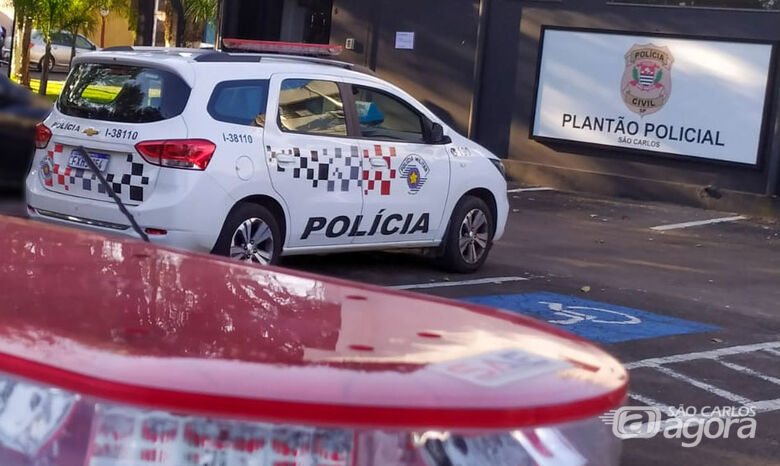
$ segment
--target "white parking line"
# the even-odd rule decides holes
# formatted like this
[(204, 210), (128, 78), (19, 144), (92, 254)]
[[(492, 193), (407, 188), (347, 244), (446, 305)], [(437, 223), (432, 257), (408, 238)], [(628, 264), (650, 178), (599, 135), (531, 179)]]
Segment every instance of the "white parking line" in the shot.
[(780, 356), (780, 351), (779, 351), (776, 349), (771, 348), (767, 348), (763, 350), (768, 353), (776, 356)]
[(486, 284), (498, 284), (508, 282), (525, 281), (529, 278), (521, 277), (511, 276), (509, 277), (497, 277), (458, 281), (433, 282), (427, 283), (410, 284), (404, 285), (389, 286), (386, 288), (390, 288), (399, 290), (422, 289), (445, 287), (462, 286)]
[(629, 398), (640, 402), (651, 407), (657, 408), (663, 412), (668, 412), (671, 408), (670, 406), (660, 402), (656, 400), (637, 393), (629, 393)]
[(773, 377), (769, 375), (764, 374), (755, 370), (738, 364), (732, 363), (727, 361), (717, 360), (720, 364), (733, 370), (753, 376), (759, 378), (768, 382), (780, 385), (780, 378)]
[(506, 192), (510, 193), (531, 192), (542, 191), (551, 191), (555, 189), (548, 187), (530, 187), (528, 188), (519, 188), (511, 189)]
[(753, 402), (749, 399), (699, 380), (689, 377), (681, 373), (663, 366), (658, 366), (653, 368), (664, 374), (687, 383), (691, 385), (733, 402), (747, 405)]
[[(642, 367), (649, 367), (700, 359), (715, 359), (726, 356), (752, 352), (763, 350), (775, 354), (773, 350), (780, 347), (780, 341), (762, 343), (721, 348), (714, 350), (699, 352), (679, 354), (670, 356), (646, 359), (625, 364), (625, 368), (632, 369)], [(780, 350), (776, 354), (780, 356)]]
[[(741, 406), (752, 407), (756, 413), (766, 413), (780, 410), (780, 398), (756, 401), (696, 379), (664, 366), (664, 365), (697, 360), (713, 360), (732, 370), (776, 384), (780, 384), (780, 379), (747, 367), (719, 359), (728, 356), (762, 351), (780, 357), (780, 341), (762, 343), (721, 348), (714, 350), (673, 355), (665, 357), (651, 358), (624, 364), (627, 369), (645, 368), (652, 369), (695, 387), (716, 395)], [(630, 398), (644, 404), (658, 409), (662, 412), (670, 412), (669, 405), (638, 393), (629, 393)], [(661, 422), (660, 428), (665, 429), (675, 420), (671, 418)], [(721, 418), (730, 416), (715, 416)], [(676, 419), (684, 419), (684, 416)]]
[(747, 219), (747, 216), (734, 216), (698, 221), (694, 221), (674, 224), (662, 225), (649, 228), (655, 231), (664, 231), (676, 229), (680, 229), (711, 224), (719, 223), (730, 222)]
[(757, 413), (762, 412), (770, 412), (780, 410), (780, 398), (777, 399), (760, 401), (752, 404), (755, 409)]

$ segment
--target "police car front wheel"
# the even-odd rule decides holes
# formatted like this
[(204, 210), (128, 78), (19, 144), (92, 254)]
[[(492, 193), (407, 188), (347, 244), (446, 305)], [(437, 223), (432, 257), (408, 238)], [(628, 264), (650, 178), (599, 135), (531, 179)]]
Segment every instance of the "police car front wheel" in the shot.
[(228, 217), (218, 239), (214, 252), (240, 261), (265, 265), (277, 263), (281, 252), (281, 240), (279, 224), (273, 214), (263, 206), (254, 204), (242, 204), (232, 211)]
[(443, 264), (447, 269), (457, 272), (466, 273), (475, 271), (480, 268), (485, 261), (492, 245), (493, 231), (493, 222), (491, 212), (486, 203), (482, 199), (471, 196), (466, 196), (458, 203), (453, 212), (445, 240), (444, 251), (442, 259)]

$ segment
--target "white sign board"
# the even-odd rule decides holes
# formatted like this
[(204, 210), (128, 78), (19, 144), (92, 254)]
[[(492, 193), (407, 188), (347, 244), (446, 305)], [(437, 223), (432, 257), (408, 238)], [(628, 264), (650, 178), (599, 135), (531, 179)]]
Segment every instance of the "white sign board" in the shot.
[(546, 29), (544, 33), (533, 132), (534, 137), (571, 141), (755, 165), (758, 161), (767, 94), (772, 48), (769, 44), (745, 43)]
[(395, 49), (402, 49), (413, 50), (414, 48), (415, 32), (396, 32), (395, 43)]

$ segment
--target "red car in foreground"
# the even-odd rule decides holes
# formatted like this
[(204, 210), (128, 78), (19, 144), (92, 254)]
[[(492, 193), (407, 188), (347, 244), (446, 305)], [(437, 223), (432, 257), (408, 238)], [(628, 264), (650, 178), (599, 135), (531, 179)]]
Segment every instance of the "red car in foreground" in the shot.
[(131, 465), (548, 465), (617, 464), (620, 444), (597, 416), (620, 405), (626, 394), (627, 374), (619, 362), (588, 342), (534, 320), (473, 305), (368, 286), (276, 268), (258, 268), (214, 257), (163, 249), (141, 243), (0, 216), (0, 465), (126, 466)]

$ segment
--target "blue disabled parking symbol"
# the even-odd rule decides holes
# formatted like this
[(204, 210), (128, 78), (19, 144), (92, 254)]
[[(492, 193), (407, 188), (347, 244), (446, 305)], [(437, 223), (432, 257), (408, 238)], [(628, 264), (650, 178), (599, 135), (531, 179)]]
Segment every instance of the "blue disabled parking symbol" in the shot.
[(715, 330), (719, 327), (682, 319), (665, 316), (636, 309), (547, 292), (483, 296), (463, 298), (463, 301), (494, 307), (540, 319), (563, 328), (589, 340), (611, 343), (673, 335), (697, 333)]

